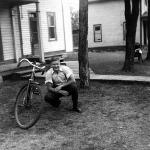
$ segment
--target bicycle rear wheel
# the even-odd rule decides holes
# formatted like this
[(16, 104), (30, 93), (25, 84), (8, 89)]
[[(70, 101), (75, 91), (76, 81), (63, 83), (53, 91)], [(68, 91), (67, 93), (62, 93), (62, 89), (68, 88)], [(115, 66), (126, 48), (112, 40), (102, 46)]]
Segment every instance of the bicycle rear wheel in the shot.
[(20, 128), (25, 129), (27, 129), (31, 127), (37, 122), (40, 117), (40, 115), (42, 110), (43, 104), (43, 98), (42, 93), (39, 86), (36, 84), (32, 83), (31, 85), (30, 83), (29, 89), (27, 84), (22, 87), (19, 92), (16, 99), (15, 106), (15, 117), (16, 121)]

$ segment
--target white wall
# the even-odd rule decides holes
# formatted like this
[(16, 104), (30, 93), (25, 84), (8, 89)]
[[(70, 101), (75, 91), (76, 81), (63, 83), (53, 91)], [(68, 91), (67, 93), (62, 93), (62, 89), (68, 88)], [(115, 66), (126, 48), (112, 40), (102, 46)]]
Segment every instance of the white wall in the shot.
[(0, 25), (2, 37), (3, 50), (4, 60), (10, 60), (14, 59), (14, 54), (13, 39), (12, 30), (11, 23), (11, 19), (9, 9), (6, 7), (5, 9), (4, 6), (1, 6), (0, 9)]
[[(62, 14), (62, 9), (61, 0), (58, 1), (54, 0), (41, 0), (40, 3), (41, 20), (42, 37), (43, 43), (44, 52), (50, 52), (62, 50), (65, 50), (64, 35), (63, 21)], [(56, 28), (57, 40), (55, 41), (50, 41), (48, 35), (48, 27), (47, 16), (47, 12), (55, 12), (56, 14)]]
[(64, 25), (65, 37), (66, 41), (65, 39), (66, 51), (67, 52), (72, 52), (73, 50), (73, 38), (72, 31), (71, 16), (70, 8), (69, 5), (70, 7), (68, 0), (62, 0), (63, 10)]
[(20, 57), (21, 58), (22, 57), (21, 50), (21, 45), (20, 36), (19, 21), (19, 17), (17, 7), (15, 7), (15, 9), (14, 7), (12, 12), (13, 14), (12, 18), (13, 26), (13, 31), (14, 37), (13, 35), (14, 40), (13, 38), (14, 42), (14, 48), (15, 48), (14, 52), (15, 58), (18, 63)]
[[(141, 0), (142, 11), (142, 15), (146, 12), (148, 11), (148, 7), (145, 3), (145, 0)], [(147, 4), (148, 4), (148, 0), (147, 0)]]
[(23, 48), (23, 53), (24, 55), (28, 55), (32, 54), (31, 49), (30, 34), (29, 19), (28, 13), (31, 11), (36, 11), (36, 9), (35, 4), (27, 4), (29, 5), (25, 5), (21, 6), (21, 10), (20, 8), (21, 14), (21, 24), (22, 32)]
[[(73, 50), (72, 37), (71, 23), (71, 19), (69, 9), (65, 0), (39, 0), (40, 4), (39, 2), (41, 21), (41, 35), (44, 52), (51, 52), (65, 50), (68, 52)], [(23, 17), (21, 21), (22, 21), (23, 38), (23, 42), (24, 54), (31, 54), (31, 53), (30, 34), (28, 14), (28, 11), (35, 10), (35, 4), (29, 4), (31, 5), (26, 5), (22, 7), (23, 9)], [(48, 35), (48, 27), (47, 16), (47, 12), (55, 12), (56, 14), (56, 28), (57, 40), (53, 41), (50, 41)], [(63, 7), (62, 5), (63, 2)]]
[[(89, 47), (96, 47), (107, 46), (124, 45), (123, 36), (123, 22), (125, 21), (124, 16), (124, 1), (116, 1), (118, 2), (111, 1), (107, 2), (103, 1), (104, 2), (89, 4), (89, 16), (88, 21), (89, 29), (88, 33), (89, 35), (88, 39)], [(98, 42), (94, 43), (93, 26), (95, 24), (101, 24), (102, 26), (102, 42)]]
[(139, 42), (140, 44), (140, 15), (139, 15), (137, 23), (136, 34), (136, 42)]
[[(120, 1), (101, 1), (103, 2), (89, 4), (89, 18), (88, 22), (89, 28), (88, 39), (89, 47), (95, 47), (112, 46), (120, 46), (125, 45), (125, 41), (123, 39), (123, 22), (125, 21), (124, 12), (124, 1), (122, 0)], [(93, 25), (96, 24), (102, 24), (102, 42), (94, 42)], [(136, 41), (140, 41), (140, 25), (139, 20), (138, 20)]]

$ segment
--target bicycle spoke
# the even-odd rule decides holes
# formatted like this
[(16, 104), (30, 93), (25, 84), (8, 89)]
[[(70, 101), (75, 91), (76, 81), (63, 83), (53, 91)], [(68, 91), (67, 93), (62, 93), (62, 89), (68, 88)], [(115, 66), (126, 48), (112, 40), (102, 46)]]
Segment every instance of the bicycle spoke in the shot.
[(15, 114), (16, 120), (18, 124), (21, 128), (26, 128), (30, 127), (36, 122), (39, 117), (41, 111), (42, 101), (42, 97), (41, 92), (37, 85), (32, 85), (30, 88), (29, 94), (27, 94), (27, 87), (26, 87), (19, 93), (16, 101), (15, 110), (16, 111)]

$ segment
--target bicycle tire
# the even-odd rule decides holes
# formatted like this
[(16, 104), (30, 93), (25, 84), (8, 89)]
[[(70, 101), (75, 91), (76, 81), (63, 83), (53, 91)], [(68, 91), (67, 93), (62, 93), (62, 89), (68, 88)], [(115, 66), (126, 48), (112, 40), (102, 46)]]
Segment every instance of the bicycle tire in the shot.
[[(16, 122), (20, 128), (25, 129), (27, 129), (33, 126), (39, 119), (42, 111), (43, 105), (43, 98), (41, 90), (39, 86), (35, 83), (31, 83), (29, 87), (30, 87), (30, 91), (28, 103), (27, 100), (26, 94), (27, 95), (28, 84), (25, 84), (20, 90), (17, 95), (15, 103), (15, 116)], [(39, 105), (38, 109), (40, 109), (34, 114), (32, 113), (34, 112), (30, 109), (36, 110), (37, 104)], [(36, 98), (32, 96), (39, 96), (38, 99), (34, 99)], [(31, 118), (32, 114), (33, 115), (35, 115), (32, 119)], [(31, 112), (27, 112), (31, 110)], [(26, 114), (23, 114), (24, 113)]]

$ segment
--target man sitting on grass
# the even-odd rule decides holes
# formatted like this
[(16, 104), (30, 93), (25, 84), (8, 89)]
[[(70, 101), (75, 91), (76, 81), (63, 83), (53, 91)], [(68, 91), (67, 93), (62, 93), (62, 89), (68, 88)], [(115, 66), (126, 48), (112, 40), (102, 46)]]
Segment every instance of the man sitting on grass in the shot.
[(138, 57), (138, 60), (141, 64), (143, 62), (142, 55), (142, 51), (140, 43), (135, 43), (135, 52), (134, 57)]
[(46, 78), (45, 83), (47, 87), (47, 93), (45, 96), (45, 101), (49, 103), (50, 104), (55, 107), (59, 107), (59, 106), (61, 102), (59, 98), (63, 96), (71, 95), (72, 97), (73, 106), (72, 110), (77, 112), (81, 112), (81, 111), (78, 107), (78, 92), (76, 83), (73, 72), (72, 71), (70, 68), (64, 65), (60, 65), (60, 62), (58, 58), (52, 58), (50, 61), (50, 67), (51, 67), (46, 73)]

